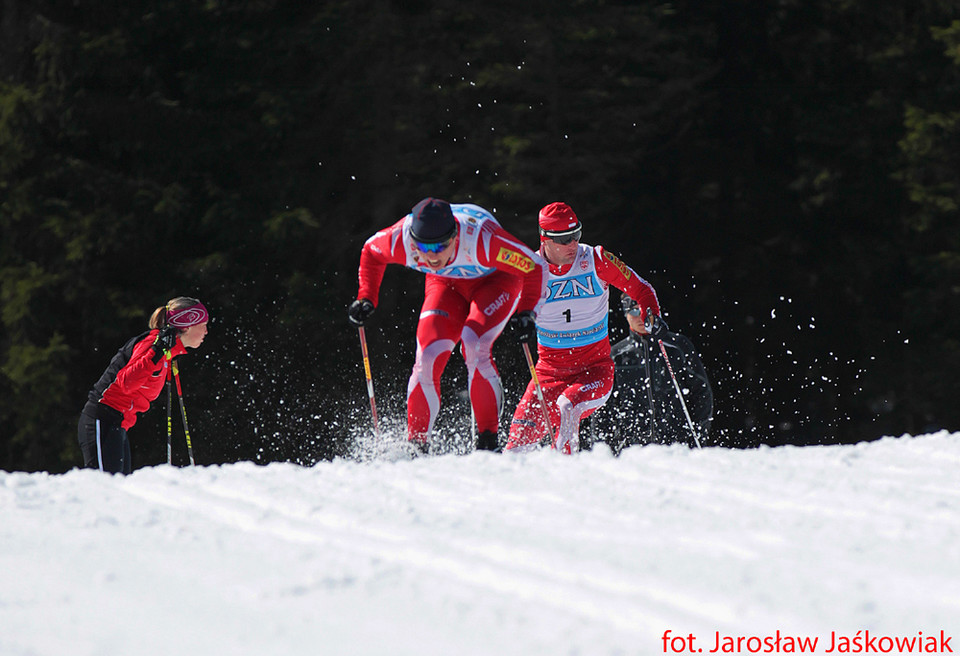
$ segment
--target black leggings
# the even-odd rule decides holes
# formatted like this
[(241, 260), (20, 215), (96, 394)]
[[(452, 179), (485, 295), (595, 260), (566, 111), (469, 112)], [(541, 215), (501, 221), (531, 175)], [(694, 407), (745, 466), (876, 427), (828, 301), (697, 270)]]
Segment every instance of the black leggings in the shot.
[(85, 467), (98, 469), (103, 472), (129, 474), (133, 471), (130, 445), (127, 432), (120, 424), (122, 417), (120, 413), (100, 404), (88, 404), (82, 413), (78, 425), (78, 437)]

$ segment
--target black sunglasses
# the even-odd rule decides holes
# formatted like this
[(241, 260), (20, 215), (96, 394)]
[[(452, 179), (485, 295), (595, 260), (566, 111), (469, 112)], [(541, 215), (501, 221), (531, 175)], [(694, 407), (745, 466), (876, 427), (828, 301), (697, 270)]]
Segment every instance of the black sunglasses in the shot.
[(546, 231), (542, 231), (543, 235), (552, 241), (560, 245), (566, 245), (574, 241), (579, 241), (582, 233), (582, 229), (578, 228), (571, 232), (567, 232), (556, 234)]

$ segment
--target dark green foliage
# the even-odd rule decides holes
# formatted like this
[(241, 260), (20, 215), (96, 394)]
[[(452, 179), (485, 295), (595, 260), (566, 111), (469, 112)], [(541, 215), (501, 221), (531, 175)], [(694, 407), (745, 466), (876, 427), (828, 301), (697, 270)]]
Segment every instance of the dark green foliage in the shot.
[[(344, 453), (367, 412), (356, 334), (344, 317), (355, 290), (359, 246), (427, 194), (489, 206), (507, 228), (534, 245), (536, 210), (555, 199), (570, 202), (586, 224), (585, 240), (617, 251), (656, 286), (671, 325), (697, 342), (715, 385), (717, 430), (732, 444), (856, 440), (907, 431), (960, 427), (957, 405), (960, 158), (960, 31), (950, 2), (708, 0), (676, 3), (585, 0), (510, 2), (174, 2), (40, 2), (4, 4), (0, 45), (0, 468), (60, 471), (79, 464), (74, 425), (87, 391), (121, 343), (144, 328), (151, 309), (177, 294), (199, 295), (214, 313), (210, 337), (183, 365), (183, 382), (200, 462), (291, 460), (306, 463)], [(423, 278), (391, 268), (369, 334), (381, 406), (400, 419)], [(163, 461), (165, 421), (161, 400), (131, 434), (138, 465)], [(503, 339), (496, 349), (511, 405), (526, 381), (518, 349)]]

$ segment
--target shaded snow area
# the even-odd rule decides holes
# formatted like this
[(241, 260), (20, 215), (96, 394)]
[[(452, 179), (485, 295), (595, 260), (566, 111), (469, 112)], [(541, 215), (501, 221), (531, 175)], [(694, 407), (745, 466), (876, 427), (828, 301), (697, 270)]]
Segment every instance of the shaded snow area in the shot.
[(140, 469), (128, 478), (76, 470), (63, 475), (0, 473), (0, 652), (3, 656), (300, 655), (580, 655), (690, 653), (711, 653), (719, 635), (743, 638), (716, 653), (788, 652), (793, 636), (818, 640), (807, 652), (830, 653), (831, 642), (847, 638), (934, 638), (960, 652), (960, 434), (941, 433), (842, 446), (691, 450), (677, 446), (633, 447), (615, 459), (604, 447), (569, 458), (545, 451), (519, 456), (478, 453), (406, 460), (333, 461), (307, 468), (286, 464)]

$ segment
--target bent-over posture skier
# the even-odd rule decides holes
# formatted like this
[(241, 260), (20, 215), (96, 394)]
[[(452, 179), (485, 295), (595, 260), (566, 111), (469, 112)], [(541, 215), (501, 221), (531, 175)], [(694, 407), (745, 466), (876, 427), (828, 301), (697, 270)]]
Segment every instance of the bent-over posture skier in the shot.
[(469, 395), (478, 430), (477, 449), (497, 450), (502, 388), (492, 356), (492, 346), (515, 311), (524, 334), (533, 334), (536, 313), (541, 305), (547, 270), (542, 258), (506, 231), (488, 211), (474, 204), (453, 204), (434, 198), (424, 198), (400, 221), (368, 238), (362, 249), (359, 268), (359, 292), (348, 312), (351, 322), (360, 327), (375, 310), (386, 264), (400, 264), (425, 273), (425, 296), (417, 329), (416, 359), (408, 386), (407, 401), (408, 439), (421, 452), (426, 452), (440, 405), (440, 377), (457, 342), (461, 340), (468, 373)]
[(186, 348), (199, 348), (207, 333), (208, 311), (198, 299), (187, 297), (176, 297), (154, 311), (149, 320), (149, 331), (132, 338), (114, 355), (105, 371), (89, 393), (78, 423), (78, 438), (85, 467), (98, 469), (105, 472), (128, 474), (132, 472), (131, 450), (127, 432), (136, 423), (139, 413), (146, 412), (160, 393), (170, 374), (170, 360), (186, 353)]
[[(547, 299), (535, 322), (538, 353), (536, 371), (555, 432), (550, 438), (553, 448), (569, 453), (579, 450), (579, 423), (607, 401), (612, 389), (615, 369), (608, 336), (609, 286), (613, 285), (637, 301), (644, 312), (638, 317), (627, 316), (632, 331), (645, 334), (646, 309), (650, 309), (655, 317), (659, 317), (659, 304), (653, 287), (616, 256), (600, 246), (593, 247), (579, 242), (583, 226), (567, 203), (555, 202), (542, 207), (538, 217), (541, 244), (540, 253), (548, 264)], [(514, 413), (506, 450), (523, 451), (535, 449), (546, 432), (546, 422), (532, 379)]]

